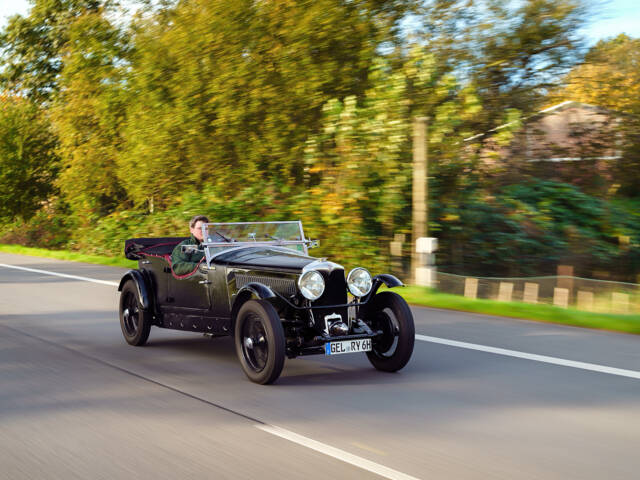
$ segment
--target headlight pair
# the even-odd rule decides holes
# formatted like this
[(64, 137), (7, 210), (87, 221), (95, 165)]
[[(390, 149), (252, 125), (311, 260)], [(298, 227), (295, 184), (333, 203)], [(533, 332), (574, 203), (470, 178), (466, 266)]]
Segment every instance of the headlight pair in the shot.
[[(303, 296), (308, 299), (314, 301), (321, 297), (325, 289), (325, 284), (323, 276), (319, 272), (314, 270), (310, 270), (301, 275), (298, 281), (299, 288)], [(347, 285), (351, 293), (356, 297), (362, 297), (368, 294), (372, 287), (372, 279), (370, 273), (364, 268), (358, 267), (351, 270), (347, 278)]]

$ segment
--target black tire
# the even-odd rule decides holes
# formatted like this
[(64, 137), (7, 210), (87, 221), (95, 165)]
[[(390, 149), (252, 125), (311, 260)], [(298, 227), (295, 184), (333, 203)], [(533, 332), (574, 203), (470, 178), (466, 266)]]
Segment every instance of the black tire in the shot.
[(389, 372), (394, 372), (403, 368), (409, 361), (413, 352), (415, 337), (415, 329), (413, 317), (410, 308), (404, 299), (394, 292), (386, 291), (374, 296), (367, 308), (365, 320), (374, 331), (381, 330), (385, 333), (372, 341), (372, 351), (367, 352), (367, 356), (372, 365), (379, 370)]
[(130, 345), (141, 346), (147, 342), (149, 335), (151, 326), (152, 316), (150, 312), (144, 311), (140, 303), (136, 286), (134, 280), (128, 280), (124, 285), (120, 296), (119, 311), (121, 329), (125, 339)]
[(235, 324), (234, 337), (237, 354), (243, 370), (251, 381), (260, 384), (269, 384), (277, 380), (283, 369), (285, 357), (285, 341), (284, 332), (281, 321), (274, 307), (267, 300), (247, 300), (239, 310)]

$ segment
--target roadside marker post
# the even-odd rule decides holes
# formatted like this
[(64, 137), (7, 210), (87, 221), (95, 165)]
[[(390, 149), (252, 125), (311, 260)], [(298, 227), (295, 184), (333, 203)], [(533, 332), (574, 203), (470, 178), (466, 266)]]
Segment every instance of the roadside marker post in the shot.
[(500, 282), (498, 296), (497, 301), (508, 302), (512, 301), (513, 287), (513, 283), (507, 282)]
[(469, 277), (465, 279), (464, 294), (465, 297), (475, 299), (477, 298), (478, 286), (478, 279)]
[(555, 287), (554, 290), (553, 304), (560, 307), (564, 308), (568, 308), (569, 294), (569, 289), (565, 288), (561, 288)]
[(537, 283), (525, 282), (524, 286), (523, 299), (524, 303), (537, 304), (538, 302), (539, 286)]

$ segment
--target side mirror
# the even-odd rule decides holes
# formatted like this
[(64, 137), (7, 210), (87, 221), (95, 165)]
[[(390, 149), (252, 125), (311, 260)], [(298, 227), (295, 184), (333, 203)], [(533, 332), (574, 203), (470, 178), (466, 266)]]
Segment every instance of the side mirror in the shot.
[(308, 246), (309, 249), (318, 247), (319, 245), (319, 240), (311, 240)]

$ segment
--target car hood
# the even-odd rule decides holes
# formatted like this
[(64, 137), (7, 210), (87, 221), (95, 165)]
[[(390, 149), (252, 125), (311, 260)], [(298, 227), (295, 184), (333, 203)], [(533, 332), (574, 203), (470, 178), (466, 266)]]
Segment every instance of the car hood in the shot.
[(282, 269), (292, 271), (300, 271), (307, 265), (317, 260), (316, 258), (297, 254), (289, 249), (280, 247), (259, 246), (257, 247), (241, 247), (233, 249), (218, 255), (213, 260), (214, 263), (232, 266), (245, 267), (253, 267), (273, 269)]

